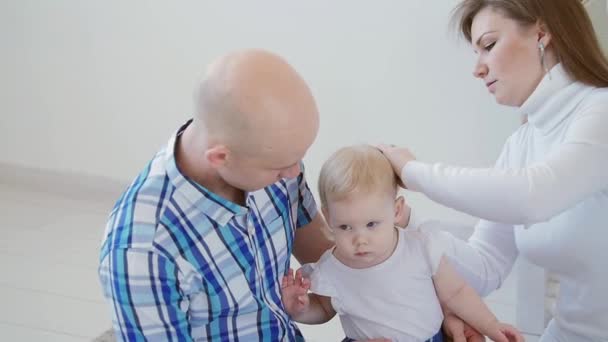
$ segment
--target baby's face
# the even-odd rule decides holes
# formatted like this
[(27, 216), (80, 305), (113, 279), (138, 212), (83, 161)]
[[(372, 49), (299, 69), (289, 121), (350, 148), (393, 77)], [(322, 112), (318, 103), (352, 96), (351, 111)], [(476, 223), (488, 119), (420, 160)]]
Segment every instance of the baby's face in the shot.
[(399, 208), (393, 194), (380, 193), (362, 194), (357, 193), (338, 201), (329, 201), (326, 211), (326, 216), (329, 225), (334, 235), (336, 247), (334, 254), (342, 263), (352, 268), (367, 268), (381, 263), (391, 255), (397, 242), (397, 232), (394, 225), (397, 213)]

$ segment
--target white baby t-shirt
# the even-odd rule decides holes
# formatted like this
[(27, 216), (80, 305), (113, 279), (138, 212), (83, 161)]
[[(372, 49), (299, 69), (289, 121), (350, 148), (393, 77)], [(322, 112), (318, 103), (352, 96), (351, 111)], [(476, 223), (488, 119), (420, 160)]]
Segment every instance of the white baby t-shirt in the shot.
[(353, 269), (338, 261), (333, 254), (333, 248), (325, 252), (316, 264), (312, 264), (311, 283), (311, 292), (330, 297), (332, 305), (340, 317), (343, 329), (347, 337), (355, 339), (389, 338), (393, 341), (404, 342), (424, 341), (433, 336), (440, 330), (443, 317), (432, 279), (444, 251), (444, 241), (450, 241), (451, 237), (440, 231), (422, 231), (399, 229), (399, 241), (392, 255), (382, 263), (366, 269)]

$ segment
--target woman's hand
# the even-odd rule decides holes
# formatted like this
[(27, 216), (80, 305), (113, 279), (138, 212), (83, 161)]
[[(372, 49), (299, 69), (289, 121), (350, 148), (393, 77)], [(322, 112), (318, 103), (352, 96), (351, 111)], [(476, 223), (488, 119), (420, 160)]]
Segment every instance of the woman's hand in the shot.
[[(390, 162), (396, 175), (401, 176), (401, 172), (403, 168), (408, 162), (416, 159), (414, 155), (406, 148), (398, 147), (391, 145), (381, 144), (377, 146)], [(402, 186), (407, 189), (405, 179), (400, 179), (402, 180)]]

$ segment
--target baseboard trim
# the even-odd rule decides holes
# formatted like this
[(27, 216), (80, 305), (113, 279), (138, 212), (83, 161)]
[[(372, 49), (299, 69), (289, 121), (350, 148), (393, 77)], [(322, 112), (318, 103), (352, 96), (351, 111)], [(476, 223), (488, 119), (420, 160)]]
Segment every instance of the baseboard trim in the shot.
[(75, 199), (88, 200), (108, 200), (112, 199), (116, 200), (127, 187), (128, 183), (105, 177), (81, 173), (34, 168), (16, 164), (0, 162), (0, 184), (6, 184), (20, 187), (35, 191), (46, 192), (55, 194)]

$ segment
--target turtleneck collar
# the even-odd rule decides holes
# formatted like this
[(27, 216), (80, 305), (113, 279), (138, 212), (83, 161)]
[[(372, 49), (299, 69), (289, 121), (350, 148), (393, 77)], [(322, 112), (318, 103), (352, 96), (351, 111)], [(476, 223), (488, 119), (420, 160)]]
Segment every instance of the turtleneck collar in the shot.
[(520, 114), (527, 115), (528, 122), (545, 133), (549, 132), (571, 114), (572, 110), (582, 99), (586, 93), (584, 89), (591, 88), (573, 80), (567, 73), (560, 62), (552, 68), (544, 77), (534, 91), (519, 109)]

